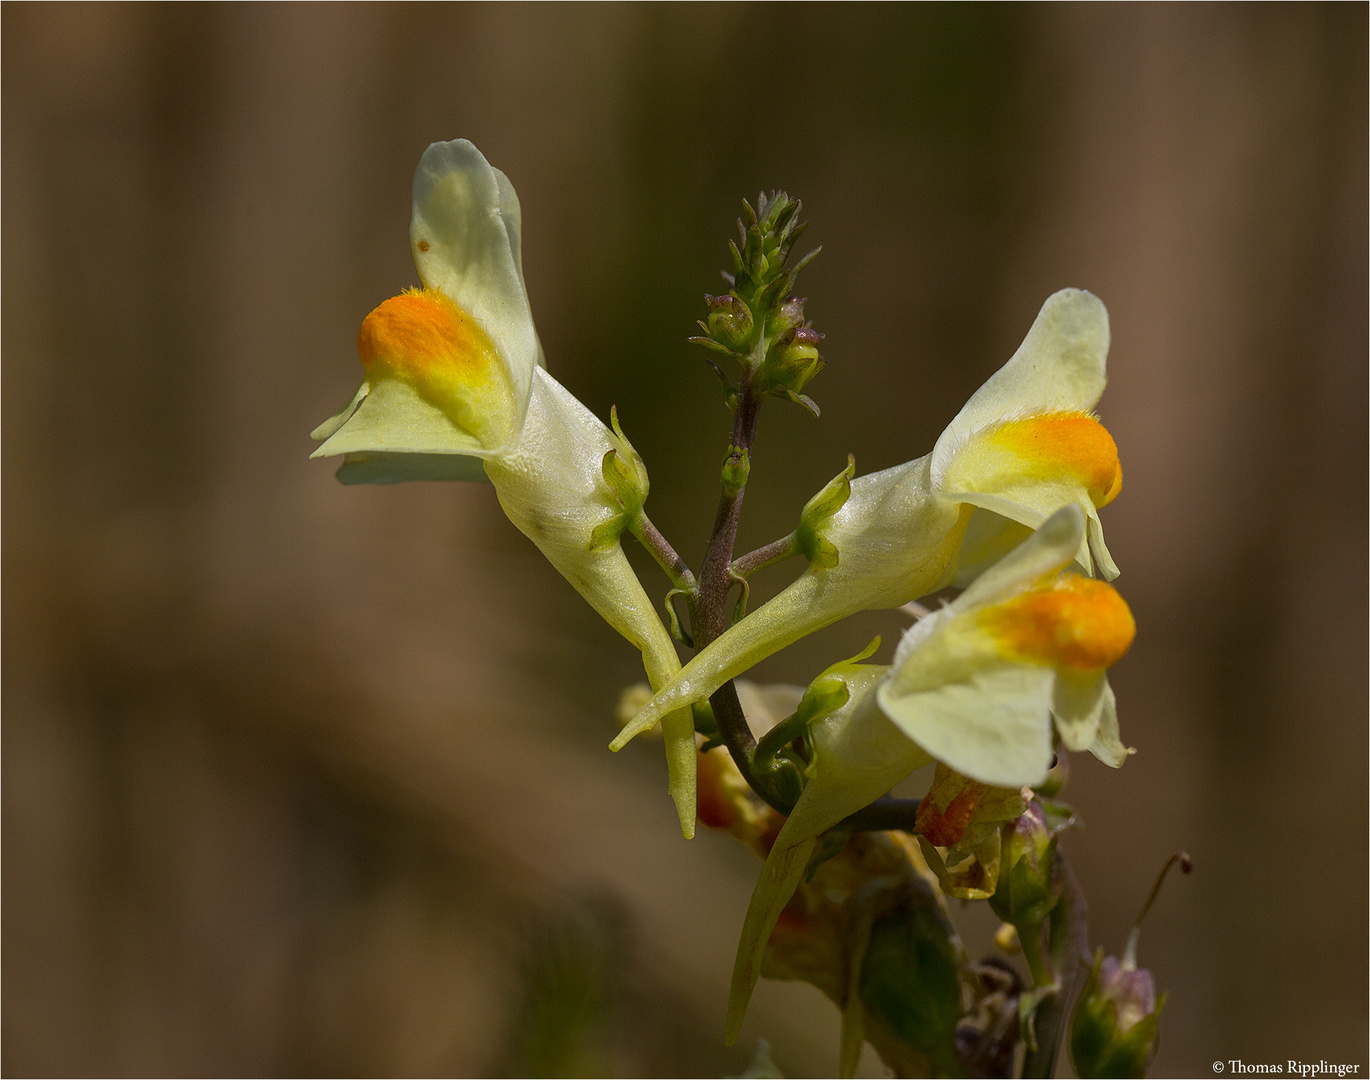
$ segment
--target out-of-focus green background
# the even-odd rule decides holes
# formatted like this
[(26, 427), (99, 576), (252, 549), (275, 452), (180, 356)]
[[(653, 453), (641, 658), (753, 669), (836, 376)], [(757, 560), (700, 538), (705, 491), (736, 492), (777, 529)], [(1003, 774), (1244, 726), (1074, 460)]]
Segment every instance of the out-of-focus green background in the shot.
[[(740, 198), (776, 185), (802, 197), (822, 253), (802, 284), (832, 364), (812, 386), (823, 420), (778, 403), (763, 417), (742, 543), (772, 540), (853, 451), (863, 472), (923, 454), (968, 394), (1013, 351), (1045, 296), (1066, 284), (1091, 288), (1110, 306), (1114, 344), (1101, 415), (1119, 443), (1127, 483), (1104, 520), (1141, 633), (1114, 675), (1126, 737), (1140, 752), (1118, 773), (1078, 758), (1070, 792), (1089, 826), (1065, 842), (1090, 900), (1094, 938), (1116, 951), (1163, 858), (1185, 846), (1199, 869), (1164, 893), (1142, 938), (1142, 957), (1170, 993), (1156, 1075), (1209, 1075), (1212, 1060), (1367, 1062), (1366, 371), (1366, 6), (767, 6), (4, 6), (3, 11), (3, 1070), (9, 1074), (720, 1074), (741, 1069), (760, 1035), (792, 1075), (832, 1073), (837, 1014), (811, 987), (763, 982), (741, 1047), (720, 1045), (727, 975), (756, 864), (726, 837), (678, 838), (657, 746), (606, 752), (618, 689), (640, 677), (632, 655), (506, 521), (485, 485), (342, 489), (306, 435), (354, 391), (356, 327), (373, 305), (416, 281), (406, 245), (411, 171), (429, 141), (468, 136), (513, 179), (523, 202), (528, 285), (552, 372), (602, 417), (614, 403), (651, 470), (654, 520), (697, 563), (711, 517), (727, 419), (700, 352), (684, 342), (717, 279)], [(901, 621), (889, 613), (855, 618), (771, 659), (757, 675), (797, 683)], [(983, 949), (992, 925), (968, 912), (967, 942)]]

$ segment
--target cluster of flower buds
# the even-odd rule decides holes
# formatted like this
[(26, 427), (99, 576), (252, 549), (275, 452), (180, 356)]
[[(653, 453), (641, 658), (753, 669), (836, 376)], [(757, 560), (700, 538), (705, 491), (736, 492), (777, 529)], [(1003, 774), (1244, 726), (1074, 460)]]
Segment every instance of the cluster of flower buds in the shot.
[[(729, 242), (735, 272), (723, 274), (731, 288), (727, 294), (704, 297), (710, 313), (699, 324), (705, 335), (690, 339), (741, 364), (743, 380), (756, 396), (776, 396), (799, 403), (817, 415), (817, 406), (802, 391), (825, 364), (818, 349), (823, 336), (805, 319), (804, 300), (790, 293), (802, 268), (818, 251), (814, 250), (791, 267), (786, 266), (793, 246), (808, 225), (799, 219), (800, 201), (776, 191), (768, 197), (761, 193), (755, 208), (744, 202), (745, 218), (738, 221), (739, 242)], [(724, 385), (728, 406), (736, 408), (740, 394), (725, 371), (714, 365)]]

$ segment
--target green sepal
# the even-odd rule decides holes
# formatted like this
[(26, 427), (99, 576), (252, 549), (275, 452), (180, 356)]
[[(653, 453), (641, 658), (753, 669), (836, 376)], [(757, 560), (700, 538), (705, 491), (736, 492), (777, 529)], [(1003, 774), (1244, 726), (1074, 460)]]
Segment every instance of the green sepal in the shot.
[(1038, 793), (1037, 802), (1041, 806), (1047, 827), (1053, 834), (1069, 829), (1084, 829), (1084, 823), (1074, 808), (1067, 804), (1056, 800), (1045, 798)]
[(741, 586), (740, 593), (731, 618), (730, 626), (739, 623), (746, 614), (750, 593), (750, 584), (747, 578), (730, 571), (730, 580)]
[[(721, 382), (722, 386), (725, 405), (731, 410), (735, 411), (739, 395), (730, 378), (719, 363), (706, 356), (703, 361), (709, 365)], [(690, 338), (688, 341), (716, 345), (708, 339), (698, 338)]]
[[(1059, 888), (1054, 888), (1050, 870), (1055, 856), (1056, 838), (1052, 837), (1047, 843), (1046, 850), (1041, 862), (1024, 857), (1013, 861), (1005, 874), (1002, 868), (996, 891), (989, 902), (996, 915), (1020, 928), (1020, 937), (1025, 926), (1035, 927), (1048, 915), (1059, 897)], [(1010, 857), (1006, 846), (1005, 856)]]
[(1116, 1029), (1116, 1009), (1112, 1003), (1099, 995), (1099, 972), (1104, 956), (1103, 946), (1097, 946), (1089, 975), (1071, 1019), (1070, 1044), (1072, 1061), (1079, 1075), (1086, 1077), (1101, 1076)]
[(693, 647), (692, 635), (685, 631), (674, 605), (673, 601), (676, 596), (685, 595), (684, 590), (673, 588), (666, 593), (664, 600), (664, 608), (667, 620), (668, 628), (673, 638), (689, 647)]
[(1059, 984), (1052, 984), (1027, 990), (1020, 994), (1017, 1000), (1018, 1015), (1023, 1039), (1029, 1050), (1035, 1052), (1038, 1048), (1034, 1019), (1038, 1006), (1059, 992)]
[(603, 522), (592, 530), (588, 549), (594, 551), (611, 547), (618, 543), (620, 538), (626, 527), (621, 515), (616, 515), (610, 520)]
[(837, 827), (833, 827), (821, 835), (818, 846), (811, 858), (806, 874), (805, 881), (811, 881), (818, 868), (827, 861), (841, 854), (850, 840), (852, 835), (851, 831)]
[(800, 552), (815, 569), (831, 569), (839, 564), (839, 552), (836, 546), (822, 535), (823, 527), (848, 501), (855, 471), (854, 455), (848, 454), (848, 466), (807, 502), (800, 515), (800, 522), (794, 535)]
[(721, 481), (724, 488), (729, 494), (735, 494), (745, 486), (749, 478), (750, 464), (749, 454), (746, 448), (730, 446), (721, 469)]
[(605, 453), (601, 461), (601, 474), (619, 508), (619, 513), (592, 529), (590, 545), (591, 550), (607, 547), (617, 542), (624, 531), (630, 531), (639, 519), (649, 492), (649, 481), (645, 464), (623, 432), (614, 405), (611, 409), (612, 442), (614, 446)]
[[(744, 358), (736, 351), (708, 336), (697, 335), (687, 338), (687, 342), (700, 345), (711, 350), (722, 354), (734, 359)], [(700, 326), (707, 331), (708, 327), (706, 323), (697, 320)], [(715, 369), (720, 371), (720, 375), (722, 375), (721, 369)]]
[(778, 723), (758, 740), (754, 760), (763, 768), (768, 768), (782, 749), (797, 739), (806, 737), (811, 726), (844, 706), (850, 698), (851, 691), (843, 675), (869, 657), (879, 648), (881, 637), (877, 635), (859, 654), (832, 665), (810, 683), (793, 714)]
[(702, 699), (693, 703), (691, 707), (695, 728), (698, 733), (711, 737), (719, 734), (719, 727), (711, 706), (707, 699)]

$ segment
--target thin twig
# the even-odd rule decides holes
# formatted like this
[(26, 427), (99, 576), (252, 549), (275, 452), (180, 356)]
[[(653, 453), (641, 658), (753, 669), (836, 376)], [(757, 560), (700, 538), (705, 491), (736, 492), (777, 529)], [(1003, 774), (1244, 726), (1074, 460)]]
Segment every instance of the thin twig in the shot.
[(752, 551), (734, 560), (732, 564), (732, 572), (735, 577), (746, 578), (761, 570), (799, 554), (795, 533), (791, 534)]
[(897, 830), (912, 834), (917, 834), (916, 817), (920, 800), (883, 796), (839, 822), (837, 828), (852, 832)]
[(695, 578), (688, 565), (643, 512), (639, 515), (632, 529), (633, 534), (668, 576), (677, 590), (687, 595), (694, 593), (697, 587)]

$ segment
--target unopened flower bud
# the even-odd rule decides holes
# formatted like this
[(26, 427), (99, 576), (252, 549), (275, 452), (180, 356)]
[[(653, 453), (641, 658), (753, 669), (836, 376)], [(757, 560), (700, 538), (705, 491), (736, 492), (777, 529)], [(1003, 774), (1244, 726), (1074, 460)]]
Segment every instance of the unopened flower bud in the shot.
[(774, 392), (799, 394), (825, 364), (818, 351), (818, 346), (823, 336), (811, 328), (803, 328), (780, 336), (770, 350), (766, 364), (766, 381)]
[(1030, 801), (1026, 811), (1014, 822), (1005, 828), (1001, 869), (995, 894), (990, 899), (990, 905), (999, 918), (1020, 927), (1039, 924), (1057, 903), (1062, 887), (1054, 871), (1057, 838), (1038, 802)]
[(710, 337), (735, 352), (743, 352), (750, 346), (753, 329), (753, 318), (749, 307), (734, 294), (718, 296), (706, 295), (705, 300), (711, 310), (706, 323)]
[(1155, 1053), (1158, 1041), (1158, 1020), (1167, 995), (1156, 996), (1150, 971), (1129, 966), (1113, 957), (1105, 957), (1101, 946), (1097, 952), (1091, 972), (1072, 1019), (1070, 1037), (1071, 1053), (1076, 1071), (1082, 1078), (1143, 1076)]
[(765, 329), (768, 337), (776, 338), (788, 331), (800, 329), (805, 321), (804, 312), (805, 299), (789, 296), (780, 304), (775, 309), (766, 320)]
[(1137, 967), (1136, 954), (1142, 921), (1153, 904), (1170, 869), (1178, 864), (1184, 874), (1193, 870), (1190, 857), (1179, 851), (1166, 862), (1127, 940), (1122, 960), (1105, 956), (1102, 947), (1097, 950), (1091, 972), (1072, 1017), (1070, 1034), (1071, 1056), (1080, 1077), (1143, 1077), (1157, 1049), (1159, 1016), (1164, 1006), (1166, 994), (1156, 995), (1150, 971)]
[(731, 494), (735, 494), (745, 486), (748, 480), (750, 467), (749, 454), (745, 448), (730, 446), (721, 469), (721, 481), (724, 488)]

